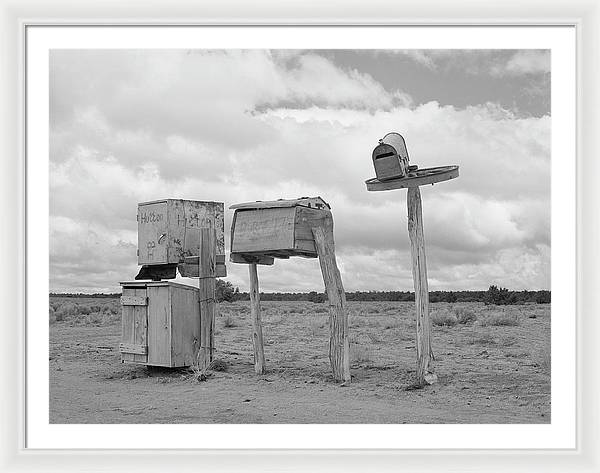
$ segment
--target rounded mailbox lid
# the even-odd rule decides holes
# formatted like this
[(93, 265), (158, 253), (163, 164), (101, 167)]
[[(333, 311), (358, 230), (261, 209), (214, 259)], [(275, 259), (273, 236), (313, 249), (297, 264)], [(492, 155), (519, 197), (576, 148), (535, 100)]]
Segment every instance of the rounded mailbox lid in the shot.
[(395, 151), (398, 156), (405, 159), (409, 162), (409, 157), (404, 138), (398, 133), (394, 132), (390, 132), (383, 137), (380, 141), (381, 144), (389, 145), (394, 148)]

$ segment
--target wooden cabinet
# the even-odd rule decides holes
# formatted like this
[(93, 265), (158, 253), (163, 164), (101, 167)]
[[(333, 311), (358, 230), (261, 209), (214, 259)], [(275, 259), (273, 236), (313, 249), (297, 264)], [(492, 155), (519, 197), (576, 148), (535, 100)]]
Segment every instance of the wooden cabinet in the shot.
[(122, 362), (167, 367), (180, 367), (192, 365), (196, 359), (199, 348), (200, 332), (200, 321), (198, 288), (168, 281), (144, 282), (134, 282), (121, 282), (122, 290), (122, 337), (120, 348)]

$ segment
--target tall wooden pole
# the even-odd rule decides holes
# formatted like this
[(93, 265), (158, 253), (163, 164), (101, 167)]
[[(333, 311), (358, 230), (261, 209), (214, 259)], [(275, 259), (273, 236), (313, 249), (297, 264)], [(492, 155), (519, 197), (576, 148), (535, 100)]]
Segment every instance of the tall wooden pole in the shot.
[(434, 358), (431, 343), (431, 328), (429, 316), (429, 304), (428, 285), (422, 215), (422, 207), (419, 187), (409, 187), (407, 201), (408, 213), (408, 230), (411, 244), (412, 270), (415, 292), (417, 344), (417, 384), (432, 384), (437, 380), (437, 376), (433, 373), (433, 362)]
[(214, 344), (215, 293), (216, 289), (215, 273), (216, 259), (216, 234), (214, 228), (200, 228), (199, 281), (200, 326), (200, 350), (198, 355), (199, 367), (202, 370), (207, 370), (213, 358)]
[(251, 314), (252, 320), (252, 338), (254, 353), (254, 358), (255, 372), (258, 374), (264, 374), (266, 369), (265, 364), (264, 348), (262, 327), (260, 301), (259, 282), (258, 280), (257, 265), (254, 263), (249, 264), (250, 288)]
[(312, 228), (314, 238), (326, 291), (329, 299), (329, 312), (330, 332), (329, 355), (333, 376), (336, 381), (350, 382), (349, 329), (345, 294), (340, 273), (336, 263), (333, 230), (333, 219), (329, 214), (326, 219), (322, 219), (322, 224)]

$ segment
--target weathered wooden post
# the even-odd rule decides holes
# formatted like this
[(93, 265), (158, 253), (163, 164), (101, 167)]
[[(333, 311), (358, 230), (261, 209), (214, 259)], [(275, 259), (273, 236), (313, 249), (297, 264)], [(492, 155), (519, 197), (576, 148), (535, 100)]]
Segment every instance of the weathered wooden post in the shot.
[(408, 230), (411, 246), (412, 270), (415, 293), (416, 321), (417, 385), (432, 384), (438, 380), (433, 368), (433, 354), (431, 342), (431, 326), (429, 318), (429, 299), (421, 198), (419, 186), (440, 182), (458, 177), (459, 173), (459, 166), (450, 166), (420, 169), (416, 166), (409, 164), (409, 157), (403, 137), (396, 133), (390, 133), (381, 140), (379, 145), (374, 149), (372, 157), (377, 177), (366, 181), (367, 191), (383, 191), (396, 189), (407, 188)]
[(200, 349), (198, 357), (200, 370), (206, 370), (213, 359), (214, 343), (214, 329), (216, 277), (215, 267), (216, 267), (216, 241), (215, 229), (210, 227), (202, 227), (200, 229), (199, 282), (200, 329)]
[(349, 351), (349, 325), (346, 307), (346, 297), (338, 267), (336, 262), (333, 235), (332, 220), (328, 218), (323, 227), (313, 227), (312, 231), (314, 236), (322, 274), (329, 302), (329, 318), (330, 328), (329, 357), (332, 368), (334, 379), (346, 382), (351, 381)]
[(329, 205), (319, 197), (312, 198), (304, 197), (299, 199), (237, 204), (229, 208), (235, 209), (231, 230), (231, 262), (249, 264), (255, 371), (262, 374), (265, 370), (259, 297), (258, 280), (256, 264), (272, 265), (275, 258), (288, 259), (291, 255), (312, 258), (318, 257), (326, 291), (329, 299), (330, 338), (329, 353), (333, 376), (336, 381), (350, 382), (349, 339), (345, 294), (335, 256), (333, 229), (333, 220)]
[(265, 365), (264, 348), (262, 326), (260, 302), (260, 295), (258, 278), (257, 265), (256, 263), (250, 263), (249, 266), (250, 292), (252, 327), (252, 337), (254, 354), (255, 370), (256, 374), (265, 374)]

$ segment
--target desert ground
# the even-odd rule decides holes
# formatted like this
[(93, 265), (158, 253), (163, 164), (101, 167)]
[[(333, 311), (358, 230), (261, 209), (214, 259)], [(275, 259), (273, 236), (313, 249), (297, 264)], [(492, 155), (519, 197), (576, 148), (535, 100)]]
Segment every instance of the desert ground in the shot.
[(205, 381), (200, 381), (192, 369), (161, 369), (121, 363), (118, 348), (121, 330), (119, 299), (50, 297), (50, 423), (60, 423), (475, 423), (550, 423), (550, 340), (551, 312), (549, 303), (506, 306), (486, 306), (482, 303), (432, 304), (432, 334), (438, 383), (418, 389), (413, 385), (415, 374), (415, 335), (414, 302), (348, 302), (350, 322), (352, 383), (344, 387), (333, 381), (328, 360), (328, 305), (309, 302), (262, 302), (267, 374), (254, 374), (249, 302), (220, 303), (215, 324), (216, 366)]

